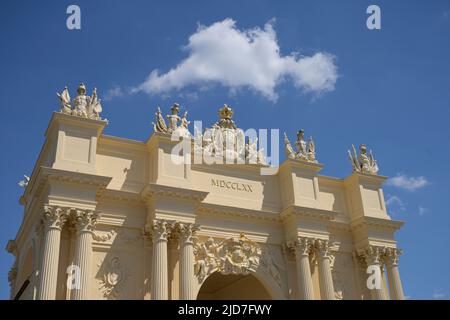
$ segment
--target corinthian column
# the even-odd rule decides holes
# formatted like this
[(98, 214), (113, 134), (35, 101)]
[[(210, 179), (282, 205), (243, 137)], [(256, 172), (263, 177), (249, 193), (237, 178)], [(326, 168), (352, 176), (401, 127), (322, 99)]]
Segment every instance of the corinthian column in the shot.
[(388, 278), (389, 282), (390, 294), (392, 300), (404, 300), (404, 295), (402, 285), (400, 278), (398, 267), (398, 257), (401, 253), (400, 249), (388, 248), (386, 254), (386, 263)]
[(318, 259), (319, 279), (321, 298), (323, 300), (335, 300), (335, 296), (334, 287), (332, 276), (330, 259), (329, 250), (329, 242), (326, 240), (316, 240), (315, 247), (315, 252)]
[[(385, 300), (386, 298), (383, 288), (382, 278), (381, 273), (381, 269), (383, 252), (382, 248), (374, 246), (368, 246), (363, 253), (368, 267), (371, 267), (375, 269), (377, 273), (380, 277), (376, 282), (377, 286), (374, 288), (368, 288), (371, 294), (373, 300)], [(367, 286), (369, 284), (366, 282)]]
[(79, 272), (74, 274), (79, 277), (79, 281), (75, 281), (75, 288), (72, 289), (71, 296), (71, 300), (85, 300), (89, 299), (90, 289), (91, 270), (92, 258), (92, 235), (98, 216), (98, 214), (92, 211), (86, 210), (78, 210), (72, 209), (72, 212), (75, 224), (76, 232), (76, 239), (74, 257), (74, 265), (79, 268)]
[(53, 300), (56, 298), (56, 294), (58, 270), (59, 254), (60, 247), (61, 229), (67, 218), (67, 214), (61, 208), (49, 206), (45, 206), (43, 217), (44, 233), (42, 247), (43, 248), (41, 261), (40, 280), (37, 295), (37, 300)]
[(313, 284), (312, 279), (310, 267), (309, 255), (312, 245), (312, 240), (302, 237), (296, 241), (287, 245), (294, 251), (296, 260), (297, 278), (298, 283), (299, 297), (302, 300), (313, 300), (314, 298)]
[(153, 300), (168, 300), (168, 279), (167, 244), (170, 226), (167, 221), (159, 220), (153, 220), (152, 225), (153, 254), (152, 261), (153, 266), (152, 273), (152, 291), (151, 296)]
[(198, 225), (193, 224), (189, 224), (179, 223), (178, 228), (180, 244), (180, 299), (185, 300), (195, 300), (194, 285), (193, 281), (194, 277), (194, 244), (195, 234), (199, 229)]

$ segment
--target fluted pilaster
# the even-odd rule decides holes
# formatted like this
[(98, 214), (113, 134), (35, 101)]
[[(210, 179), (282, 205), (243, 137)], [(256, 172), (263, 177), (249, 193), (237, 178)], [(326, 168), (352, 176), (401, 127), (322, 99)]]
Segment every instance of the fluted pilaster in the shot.
[(67, 219), (67, 212), (60, 208), (52, 206), (45, 206), (42, 220), (44, 228), (42, 256), (40, 265), (41, 267), (39, 285), (37, 295), (37, 300), (53, 300), (56, 298), (56, 294), (58, 270), (59, 256), (61, 232), (62, 227)]
[(390, 296), (392, 300), (404, 300), (404, 295), (401, 281), (398, 268), (398, 258), (401, 253), (400, 249), (390, 248), (386, 250), (386, 265), (390, 291)]
[(71, 300), (86, 300), (90, 298), (90, 285), (92, 257), (92, 234), (98, 217), (98, 213), (87, 210), (83, 210), (71, 209), (71, 212), (76, 232), (76, 237), (74, 257), (74, 265), (79, 268), (79, 287), (77, 286), (71, 290)]
[(180, 244), (180, 299), (187, 300), (194, 300), (197, 298), (195, 296), (193, 278), (194, 280), (194, 247), (195, 233), (199, 230), (199, 226), (194, 224), (182, 223), (178, 223), (177, 226)]
[(168, 271), (167, 246), (168, 238), (171, 227), (167, 221), (161, 220), (154, 220), (151, 225), (153, 246), (153, 253), (152, 262), (153, 266), (152, 273), (152, 291), (151, 295), (153, 300), (168, 300)]
[(368, 267), (371, 266), (376, 269), (380, 276), (380, 286), (371, 289), (369, 288), (373, 300), (385, 300), (386, 296), (383, 287), (381, 272), (382, 260), (384, 252), (383, 248), (375, 246), (369, 246), (363, 250), (362, 254), (366, 261)]
[(319, 276), (319, 281), (321, 296), (322, 300), (335, 300), (334, 286), (332, 277), (330, 256), (329, 252), (330, 246), (328, 240), (315, 240), (315, 251), (317, 258), (318, 262)]
[(309, 254), (311, 250), (313, 244), (313, 240), (303, 237), (299, 237), (295, 242), (288, 243), (288, 247), (294, 252), (296, 260), (297, 280), (298, 283), (299, 297), (302, 300), (314, 300), (314, 294), (313, 285), (310, 267)]

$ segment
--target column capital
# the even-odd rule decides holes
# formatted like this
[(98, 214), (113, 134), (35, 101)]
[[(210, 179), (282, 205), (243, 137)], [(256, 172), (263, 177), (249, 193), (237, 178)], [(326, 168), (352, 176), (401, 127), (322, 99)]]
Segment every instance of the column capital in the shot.
[(385, 254), (386, 248), (380, 246), (370, 245), (358, 251), (359, 255), (364, 257), (368, 265), (382, 265), (383, 263), (383, 259)]
[(84, 232), (88, 232), (92, 233), (100, 216), (99, 212), (94, 211), (90, 210), (85, 210), (73, 208), (69, 209), (71, 219), (73, 220), (73, 223), (77, 233)]
[(200, 226), (198, 224), (177, 222), (175, 225), (174, 231), (176, 235), (180, 241), (180, 243), (189, 243), (193, 244), (196, 239), (196, 232), (200, 230)]
[(66, 222), (68, 218), (68, 215), (67, 210), (61, 207), (57, 206), (44, 205), (42, 219), (43, 224), (46, 229), (56, 229), (61, 230), (63, 226)]
[(320, 239), (316, 239), (314, 242), (314, 247), (316, 255), (322, 258), (326, 258), (331, 259), (330, 253), (330, 249), (332, 245), (328, 240)]
[(290, 251), (294, 253), (294, 255), (305, 256), (309, 256), (310, 253), (313, 248), (314, 243), (314, 239), (313, 238), (305, 237), (297, 237), (297, 239), (293, 241), (288, 241), (286, 244)]
[(168, 240), (172, 233), (174, 222), (165, 220), (157, 219), (155, 219), (148, 224), (146, 228), (151, 233), (151, 237), (153, 242), (160, 241), (168, 241)]
[(398, 262), (399, 256), (404, 252), (400, 249), (394, 248), (386, 248), (385, 251), (385, 260), (387, 264), (387, 265), (398, 266)]

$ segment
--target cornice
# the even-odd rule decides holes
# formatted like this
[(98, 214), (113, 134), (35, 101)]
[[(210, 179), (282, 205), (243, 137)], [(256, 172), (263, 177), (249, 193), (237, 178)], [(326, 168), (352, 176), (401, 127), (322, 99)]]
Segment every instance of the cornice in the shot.
[(318, 172), (322, 170), (324, 166), (323, 164), (319, 163), (315, 163), (297, 159), (287, 159), (281, 164), (280, 168), (282, 169), (287, 167), (292, 168), (297, 168), (314, 172)]
[(125, 202), (134, 203), (141, 203), (143, 202), (141, 197), (139, 193), (127, 191), (110, 189), (105, 189), (102, 193), (97, 196), (101, 200), (109, 200)]
[(197, 209), (198, 214), (207, 214), (222, 215), (252, 219), (269, 221), (274, 222), (281, 222), (278, 212), (263, 211), (261, 210), (247, 209), (236, 207), (220, 205), (216, 204), (202, 203)]
[(30, 193), (35, 192), (37, 198), (48, 181), (55, 181), (68, 182), (77, 184), (94, 186), (98, 188), (98, 193), (104, 190), (112, 179), (111, 177), (97, 175), (70, 171), (41, 166), (38, 170), (35, 177), (33, 179), (33, 184), (31, 188), (27, 188), (25, 193), (22, 198), (27, 198)]
[(352, 182), (356, 180), (358, 184), (362, 184), (366, 183), (378, 185), (382, 185), (388, 178), (389, 177), (379, 175), (367, 174), (358, 172), (354, 172), (343, 180), (347, 184)]
[(140, 194), (142, 200), (146, 202), (155, 196), (166, 197), (185, 200), (197, 202), (201, 202), (205, 199), (209, 192), (207, 192), (171, 186), (151, 183), (144, 187)]
[(101, 136), (100, 134), (98, 148), (112, 147), (117, 146), (121, 148), (124, 148), (134, 150), (141, 152), (147, 152), (146, 143), (142, 141), (134, 140), (131, 139), (114, 136), (102, 134)]
[(99, 120), (79, 117), (73, 115), (65, 114), (61, 112), (53, 112), (52, 116), (49, 122), (49, 124), (46, 130), (45, 135), (46, 136), (48, 135), (56, 123), (57, 122), (63, 122), (77, 125), (78, 126), (87, 128), (91, 127), (92, 128), (97, 128), (98, 135), (108, 123), (108, 120)]
[(315, 218), (321, 220), (329, 221), (333, 220), (338, 213), (337, 212), (320, 209), (293, 205), (283, 210), (280, 214), (280, 219), (285, 220), (291, 217), (308, 217)]
[(404, 222), (402, 221), (371, 217), (363, 216), (358, 218), (351, 221), (350, 225), (352, 229), (357, 229), (363, 227), (369, 227), (395, 231), (399, 229), (403, 226)]

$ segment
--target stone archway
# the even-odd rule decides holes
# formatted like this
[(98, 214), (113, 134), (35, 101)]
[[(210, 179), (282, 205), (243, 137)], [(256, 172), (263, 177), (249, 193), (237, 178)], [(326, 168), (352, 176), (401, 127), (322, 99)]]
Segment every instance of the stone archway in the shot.
[(241, 274), (232, 274), (224, 275), (219, 272), (214, 272), (205, 280), (200, 289), (197, 296), (197, 300), (268, 300), (273, 299), (270, 294), (261, 281), (260, 281), (252, 274), (243, 275)]
[[(282, 281), (280, 272), (277, 268), (273, 259), (267, 251), (262, 249), (259, 244), (250, 240), (243, 233), (238, 237), (231, 237), (222, 241), (218, 241), (210, 236), (205, 242), (196, 245), (195, 264), (196, 287), (194, 291), (199, 299), (205, 298), (209, 295), (212, 300), (214, 296), (218, 299), (277, 299), (275, 300), (287, 299), (282, 287)], [(227, 288), (237, 288), (237, 291), (247, 291), (241, 293), (237, 296)], [(237, 282), (241, 286), (236, 286)]]

